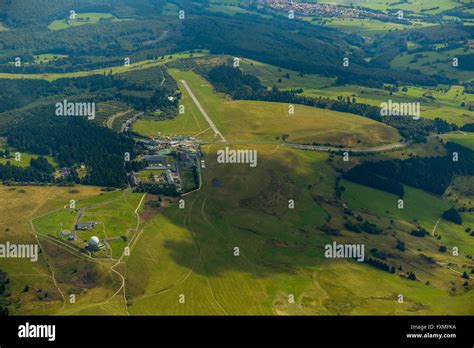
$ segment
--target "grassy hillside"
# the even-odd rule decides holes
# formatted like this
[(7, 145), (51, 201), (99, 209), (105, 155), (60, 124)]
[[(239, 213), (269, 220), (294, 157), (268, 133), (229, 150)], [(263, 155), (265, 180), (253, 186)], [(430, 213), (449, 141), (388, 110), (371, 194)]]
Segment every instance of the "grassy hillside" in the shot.
[(443, 138), (450, 141), (457, 143), (473, 150), (474, 150), (474, 133), (466, 132), (462, 132), (464, 133), (450, 134), (444, 135)]
[[(65, 297), (68, 292), (78, 294), (78, 303), (98, 300), (112, 295), (113, 284), (101, 264), (93, 264), (62, 249), (49, 240), (41, 238), (36, 240), (30, 225), (30, 219), (59, 208), (68, 203), (70, 199), (74, 198), (79, 200), (99, 194), (99, 189), (94, 187), (61, 188), (57, 187), (33, 187), (29, 186), (17, 187), (1, 186), (0, 206), (5, 215), (0, 224), (1, 233), (0, 238), (0, 244), (9, 241), (13, 243), (39, 243), (42, 252), (39, 256), (38, 262), (32, 262), (28, 259), (2, 259), (1, 268), (9, 274), (11, 299), (16, 304), (10, 307), (10, 314), (28, 314), (47, 315), (58, 314), (70, 303)], [(24, 291), (26, 285), (30, 287), (28, 291)], [(57, 280), (57, 287), (53, 281)], [(72, 271), (75, 267), (77, 272)]]
[[(287, 141), (298, 143), (314, 143), (350, 146), (368, 146), (392, 143), (398, 141), (400, 137), (395, 129), (369, 119), (349, 114), (297, 105), (294, 114), (289, 114), (288, 104), (279, 103), (269, 103), (249, 101), (237, 101), (227, 100), (224, 96), (215, 94), (208, 82), (193, 72), (188, 71), (170, 70), (170, 72), (177, 81), (186, 80), (191, 89), (227, 140), (232, 142), (281, 142), (282, 136), (287, 135)], [(134, 131), (150, 136), (160, 132), (164, 134), (179, 134), (183, 132), (183, 127), (191, 126), (186, 135), (190, 131), (196, 135), (208, 128), (203, 122), (203, 118), (192, 104), (190, 114), (178, 115), (175, 120), (165, 121), (154, 121), (147, 118), (134, 123)], [(186, 93), (183, 89), (185, 108), (189, 110)]]
[(274, 85), (282, 89), (303, 89), (303, 95), (316, 98), (322, 97), (337, 100), (338, 96), (355, 98), (357, 102), (377, 106), (384, 102), (388, 102), (389, 98), (393, 102), (420, 102), (421, 117), (432, 119), (438, 117), (459, 125), (474, 122), (474, 112), (468, 109), (468, 105), (474, 104), (474, 95), (464, 92), (464, 86), (440, 86), (436, 88), (430, 88), (418, 86), (406, 86), (406, 92), (400, 86), (397, 91), (393, 92), (387, 89), (374, 88), (352, 85), (335, 86), (335, 80), (316, 75), (301, 75), (294, 71), (282, 69), (277, 67), (251, 60), (243, 59), (241, 65), (242, 70), (259, 78), (265, 86), (270, 87)]

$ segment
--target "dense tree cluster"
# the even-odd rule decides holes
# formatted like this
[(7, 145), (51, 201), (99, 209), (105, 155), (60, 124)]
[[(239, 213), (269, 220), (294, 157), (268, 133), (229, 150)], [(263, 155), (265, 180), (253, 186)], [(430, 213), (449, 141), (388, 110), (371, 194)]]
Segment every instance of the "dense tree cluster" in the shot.
[(391, 266), (388, 264), (384, 262), (374, 258), (367, 257), (364, 262), (370, 265), (387, 272), (391, 273), (395, 273), (395, 267)]
[[(343, 174), (344, 178), (355, 182), (381, 190), (403, 196), (403, 184), (418, 188), (437, 194), (443, 194), (451, 182), (455, 175), (463, 175), (467, 176), (474, 175), (474, 151), (460, 145), (449, 142), (445, 146), (448, 153), (446, 156), (434, 157), (415, 157), (405, 160), (390, 160), (374, 162), (366, 162), (354, 167)], [(459, 160), (452, 160), (455, 158)]]
[[(84, 164), (88, 171), (87, 175), (80, 180), (81, 183), (95, 185), (117, 187), (125, 186), (127, 182), (124, 155), (127, 151), (133, 157), (135, 156), (134, 141), (126, 136), (117, 133), (109, 129), (98, 126), (80, 117), (65, 117), (53, 116), (43, 109), (38, 109), (36, 113), (11, 127), (8, 133), (8, 144), (17, 150), (52, 156), (56, 159), (61, 167), (76, 167)], [(28, 170), (34, 170), (39, 172), (37, 168), (51, 169), (41, 159), (32, 163)], [(75, 182), (80, 178), (74, 177)], [(45, 176), (51, 173), (44, 173)], [(43, 177), (39, 176), (38, 181)]]
[(417, 237), (424, 237), (430, 233), (423, 228), (418, 228), (420, 229), (415, 229), (411, 231), (410, 230), (410, 235)]
[(442, 214), (443, 219), (450, 221), (456, 224), (461, 225), (462, 223), (462, 218), (458, 211), (454, 208), (451, 208), (447, 210)]
[(142, 183), (137, 187), (135, 188), (135, 192), (144, 193), (144, 192), (149, 193), (155, 195), (161, 195), (165, 196), (174, 197), (179, 196), (179, 194), (174, 186), (162, 184), (152, 183)]
[(12, 165), (10, 161), (7, 161), (6, 164), (0, 164), (0, 180), (4, 181), (23, 182), (30, 182), (49, 183), (54, 182), (53, 172), (53, 168), (48, 162), (45, 158), (40, 157), (36, 160), (32, 159), (29, 167), (25, 167), (25, 168), (14, 165)]
[[(161, 87), (159, 83), (151, 84), (143, 82), (131, 81), (132, 72), (130, 75), (126, 74), (114, 76), (95, 75), (76, 78), (63, 78), (50, 82), (43, 80), (18, 80), (0, 79), (0, 98), (2, 102), (0, 105), (0, 112), (2, 112), (22, 107), (39, 99), (52, 96), (59, 96), (57, 102), (62, 102), (63, 98), (76, 99), (80, 99), (83, 94), (86, 98), (90, 98), (89, 93), (94, 95), (94, 101), (119, 100), (127, 103), (138, 110), (148, 111), (156, 109), (167, 110), (171, 112), (176, 109), (176, 102), (169, 101), (168, 96), (176, 91)], [(152, 75), (156, 69), (147, 72)]]
[(358, 233), (365, 232), (371, 234), (381, 234), (382, 232), (383, 231), (374, 224), (367, 221), (363, 221), (362, 223), (358, 223), (354, 224), (350, 222), (346, 222), (344, 225), (345, 228), (351, 231)]
[[(213, 53), (246, 57), (303, 73), (311, 73), (337, 77), (340, 84), (354, 84), (375, 87), (383, 87), (384, 83), (401, 84), (437, 85), (439, 77), (427, 76), (415, 71), (394, 71), (386, 67), (382, 68), (373, 64), (365, 62), (359, 51), (354, 46), (362, 47), (363, 43), (351, 41), (349, 37), (339, 32), (331, 30), (325, 27), (308, 24), (301, 21), (294, 21), (281, 19), (272, 22), (256, 16), (237, 16), (231, 17), (202, 16), (185, 21), (182, 31), (183, 36), (181, 46), (188, 49), (193, 48), (209, 49)], [(346, 68), (342, 64), (342, 57), (350, 57), (350, 65)], [(444, 84), (447, 79), (441, 79)]]
[(10, 314), (7, 306), (11, 303), (8, 300), (8, 294), (7, 287), (9, 283), (9, 278), (7, 273), (1, 270), (0, 271), (0, 316), (7, 316)]
[(461, 131), (470, 132), (474, 132), (474, 123), (470, 123), (463, 125), (460, 129)]

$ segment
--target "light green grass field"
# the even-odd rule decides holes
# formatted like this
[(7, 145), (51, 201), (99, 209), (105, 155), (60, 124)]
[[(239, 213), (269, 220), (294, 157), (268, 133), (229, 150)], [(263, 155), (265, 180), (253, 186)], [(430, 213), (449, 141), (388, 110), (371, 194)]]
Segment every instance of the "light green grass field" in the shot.
[(439, 197), (411, 187), (405, 186), (404, 209), (398, 209), (398, 196), (361, 185), (347, 181), (343, 181), (342, 184), (345, 188), (343, 198), (352, 209), (358, 209), (396, 220), (401, 220), (409, 222), (415, 225), (420, 225), (427, 230), (431, 231), (443, 212), (450, 206)]
[[(303, 143), (328, 143), (336, 145), (357, 146), (392, 143), (397, 141), (401, 138), (395, 129), (363, 117), (328, 110), (296, 105), (294, 115), (289, 114), (288, 104), (250, 101), (233, 101), (214, 93), (211, 85), (202, 78), (193, 72), (170, 69), (170, 72), (177, 81), (185, 80), (202, 105), (218, 128), (228, 141), (241, 142), (279, 142), (282, 136), (288, 134), (288, 142)], [(144, 119), (135, 123), (134, 130), (145, 135), (151, 136), (159, 132), (166, 134), (178, 134), (191, 123), (194, 135), (207, 129), (203, 116), (193, 111), (190, 115), (178, 115), (174, 120), (157, 122)], [(203, 133), (207, 136), (208, 132)]]
[[(77, 231), (76, 234), (79, 240), (72, 243), (78, 247), (84, 247), (87, 240), (93, 236), (97, 236), (100, 240), (108, 243), (110, 240), (112, 246), (121, 247), (118, 249), (107, 250), (113, 258), (117, 258), (121, 256), (126, 243), (114, 240), (124, 236), (131, 238), (136, 231), (137, 221), (135, 210), (138, 206), (144, 194), (132, 193), (125, 191), (116, 191), (76, 202), (76, 209), (69, 209), (69, 202), (65, 202), (65, 206), (63, 208), (39, 217), (33, 221), (34, 226), (37, 232), (46, 235), (51, 235), (65, 240), (59, 233), (62, 229), (73, 230), (76, 221), (80, 222), (93, 221), (97, 222), (96, 228), (88, 231)], [(82, 208), (82, 212), (77, 211)]]
[[(324, 18), (323, 25), (331, 27), (358, 34), (364, 37), (372, 37), (379, 34), (383, 34), (391, 30), (404, 30), (413, 28), (413, 26), (409, 26), (396, 23), (377, 21), (377, 20), (362, 18)], [(312, 21), (312, 17), (303, 18), (312, 23), (321, 23), (318, 21)]]
[(153, 182), (155, 181), (154, 176), (156, 175), (160, 176), (165, 172), (164, 168), (163, 170), (144, 170), (139, 172), (138, 175), (139, 178), (141, 183)]
[[(14, 187), (0, 186), (0, 208), (2, 212), (2, 218), (0, 222), (0, 243), (37, 243), (30, 225), (30, 219), (40, 216), (56, 209), (62, 208), (71, 198), (82, 199), (96, 195), (100, 192), (98, 188), (90, 186), (77, 186), (73, 188), (20, 186)], [(46, 248), (45, 241), (40, 238), (42, 251), (37, 262), (32, 262), (28, 259), (1, 259), (1, 268), (8, 273), (10, 281), (9, 291), (11, 292), (11, 299), (17, 304), (9, 308), (11, 315), (48, 315), (57, 314), (61, 311), (62, 303), (62, 298), (54, 283), (51, 273), (51, 263), (54, 262), (54, 269), (57, 276), (62, 275), (62, 267), (54, 261), (71, 254), (60, 255), (56, 253), (51, 254), (48, 252), (54, 250), (50, 247)], [(83, 288), (83, 294), (78, 297), (78, 301), (91, 302), (95, 300), (98, 293), (113, 295), (99, 283), (96, 288), (90, 291)], [(48, 293), (49, 298), (40, 301), (35, 292), (40, 289)], [(82, 267), (83, 260), (77, 257), (74, 261), (78, 268)], [(60, 283), (61, 289), (65, 292), (72, 287), (68, 285)], [(51, 228), (55, 231), (60, 227), (53, 224)], [(24, 292), (25, 285), (29, 285), (29, 291)]]
[[(318, 89), (333, 85), (336, 81), (336, 79), (319, 76), (320, 75), (309, 74), (301, 76), (299, 73), (286, 69), (281, 68), (249, 59), (242, 58), (240, 64), (240, 68), (245, 72), (259, 78), (263, 85), (270, 87), (275, 85), (276, 86), (284, 89), (299, 88), (308, 89), (306, 88)], [(284, 75), (289, 74), (290, 78), (288, 80)], [(280, 78), (282, 82), (278, 82)]]
[[(332, 190), (334, 177), (315, 184), (318, 173), (330, 172), (324, 160), (328, 155), (264, 146), (257, 147), (264, 159), (252, 175), (245, 174), (253, 170), (242, 166), (223, 165), (215, 163), (215, 151), (219, 146), (206, 147), (206, 165), (203, 189), (185, 198), (185, 209), (179, 209), (175, 203), (146, 221), (141, 237), (135, 245), (127, 262), (127, 294), (133, 298), (133, 304), (129, 308), (131, 314), (168, 315), (278, 314), (284, 315), (415, 315), (461, 313), (468, 314), (472, 312), (468, 305), (473, 299), (472, 292), (463, 292), (459, 276), (445, 268), (434, 269), (420, 263), (418, 247), (430, 256), (436, 245), (428, 238), (409, 242), (411, 249), (402, 259), (411, 267), (424, 267), (415, 270), (421, 281), (409, 281), (399, 276), (383, 272), (367, 265), (354, 262), (324, 259), (322, 246), (328, 242), (328, 236), (316, 228), (326, 219), (313, 212), (315, 202), (310, 203), (304, 183), (315, 187), (308, 192), (327, 195)], [(407, 188), (406, 211), (388, 216), (410, 221), (416, 218), (423, 225), (434, 224), (446, 206), (440, 199), (415, 189)], [(357, 193), (345, 181), (346, 193), (361, 209), (368, 207), (377, 214), (385, 214), (387, 198), (363, 191), (356, 185)], [(285, 197), (296, 197), (296, 211), (287, 211)], [(382, 246), (393, 242), (386, 236), (372, 237)], [(448, 294), (447, 287), (455, 284), (462, 289), (454, 295)], [(406, 298), (402, 305), (396, 301), (400, 292)], [(289, 294), (295, 295), (295, 304), (288, 303)], [(234, 256), (233, 251), (236, 246), (240, 248), (240, 256)], [(359, 243), (368, 239), (364, 236), (357, 235)], [(212, 186), (216, 178), (220, 183), (219, 187)], [(179, 303), (180, 295), (184, 295), (184, 303)], [(367, 196), (368, 204), (361, 200)], [(424, 284), (429, 279), (432, 285)]]
[(48, 54), (43, 54), (35, 55), (34, 58), (36, 64), (43, 64), (48, 63), (52, 61), (68, 57), (67, 55), (54, 54), (46, 53)]
[[(465, 52), (463, 48), (458, 48), (453, 50), (439, 52), (427, 51), (409, 54), (405, 53), (399, 55), (392, 60), (391, 65), (393, 69), (405, 70), (408, 65), (411, 69), (416, 69), (424, 73), (430, 75), (438, 74), (439, 75), (457, 79), (461, 82), (468, 82), (474, 80), (474, 74), (467, 70), (462, 70), (458, 67), (452, 67), (452, 59), (461, 55), (472, 54), (473, 50), (471, 49)], [(422, 54), (423, 58), (416, 59), (414, 60), (416, 54)]]
[[(322, 166), (327, 155), (313, 153), (309, 154), (286, 149), (275, 150), (274, 146), (259, 146), (260, 165), (252, 169), (244, 165), (225, 165), (217, 163), (215, 152), (219, 146), (213, 146), (206, 149), (206, 168), (203, 173), (204, 184), (200, 191), (185, 198), (185, 209), (179, 209), (177, 205), (166, 208), (157, 216), (146, 222), (142, 235), (134, 247), (127, 262), (127, 293), (133, 296), (133, 305), (129, 308), (132, 314), (273, 314), (277, 313), (272, 309), (273, 298), (280, 290), (299, 291), (313, 281), (304, 276), (323, 261), (317, 247), (327, 240), (327, 236), (315, 232), (314, 228), (325, 221), (325, 213), (311, 198), (308, 190), (299, 188), (295, 181), (314, 182), (315, 165)], [(297, 201), (294, 211), (288, 210), (288, 197), (293, 197)], [(233, 251), (236, 246), (240, 248), (241, 256), (234, 256)], [(181, 305), (178, 301), (180, 294), (184, 294), (186, 302)], [(221, 184), (217, 187), (212, 184), (216, 179)], [(278, 192), (272, 188), (279, 186)]]
[(69, 19), (69, 16), (67, 19), (59, 20), (54, 21), (47, 26), (51, 30), (59, 30), (66, 29), (70, 27), (83, 25), (90, 24), (97, 24), (102, 20), (115, 21), (119, 21), (116, 17), (109, 13), (78, 13), (75, 20)]
[(443, 135), (443, 139), (445, 139), (449, 141), (454, 142), (471, 149), (472, 150), (474, 150), (474, 133), (468, 132), (463, 132), (463, 134), (459, 133), (453, 134), (447, 134)]
[[(382, 102), (386, 102), (390, 99), (394, 102), (420, 102), (421, 117), (432, 119), (438, 117), (458, 125), (474, 122), (474, 112), (468, 110), (468, 104), (474, 104), (474, 95), (464, 92), (464, 86), (439, 86), (439, 88), (407, 87), (407, 91), (403, 93), (402, 88), (392, 94), (386, 90), (352, 85), (332, 86), (334, 80), (314, 75), (306, 75), (302, 77), (296, 72), (278, 68), (273, 66), (245, 59), (241, 60), (241, 68), (246, 72), (258, 77), (266, 87), (270, 87), (274, 85), (282, 89), (303, 88), (303, 95), (316, 98), (321, 97), (336, 100), (339, 96), (355, 98), (357, 102), (380, 107)], [(285, 73), (290, 74), (290, 79), (282, 78)], [(282, 82), (277, 83), (280, 77)], [(462, 102), (466, 106), (461, 106)]]
[[(125, 66), (123, 65), (109, 68), (97, 69), (85, 71), (81, 71), (68, 73), (22, 74), (0, 73), (0, 78), (15, 79), (42, 79), (50, 81), (56, 80), (60, 78), (71, 78), (95, 75), (102, 75), (111, 73), (114, 74), (118, 74), (136, 70), (150, 68), (156, 66), (158, 66), (177, 60), (190, 57), (190, 53), (178, 53), (171, 56), (167, 56), (163, 59), (153, 60), (147, 60), (136, 62), (131, 62), (130, 66)], [(204, 53), (194, 53), (192, 57), (198, 57), (206, 55), (205, 51)]]
[[(7, 159), (7, 158), (0, 157), (0, 164), (5, 164), (10, 161), (10, 165), (14, 166), (25, 167), (29, 167), (31, 159), (36, 159), (41, 156), (33, 154), (25, 152), (19, 152), (20, 154), (19, 161), (16, 160), (16, 153), (18, 152), (16, 149), (9, 147), (3, 139), (0, 139), (0, 151), (4, 151), (8, 149), (12, 158)], [(59, 165), (57, 163), (52, 156), (42, 156), (46, 158), (50, 164), (55, 167)]]

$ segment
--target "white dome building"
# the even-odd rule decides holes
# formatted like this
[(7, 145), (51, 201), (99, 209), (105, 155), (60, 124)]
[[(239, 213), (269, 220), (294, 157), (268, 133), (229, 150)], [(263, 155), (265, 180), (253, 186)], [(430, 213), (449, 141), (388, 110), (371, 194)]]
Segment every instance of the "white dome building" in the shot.
[(97, 236), (93, 236), (89, 239), (88, 244), (88, 246), (94, 248), (98, 248), (100, 244), (99, 238)]

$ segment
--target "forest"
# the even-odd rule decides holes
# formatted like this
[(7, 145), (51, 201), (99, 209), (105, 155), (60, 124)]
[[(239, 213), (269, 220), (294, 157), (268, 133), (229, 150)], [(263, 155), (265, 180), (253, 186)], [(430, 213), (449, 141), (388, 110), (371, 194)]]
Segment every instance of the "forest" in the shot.
[[(53, 157), (57, 160), (60, 167), (76, 168), (84, 164), (87, 169), (87, 173), (82, 179), (76, 176), (73, 169), (70, 180), (84, 184), (117, 187), (127, 186), (127, 175), (124, 157), (126, 152), (130, 153), (132, 160), (135, 156), (134, 141), (130, 138), (106, 128), (94, 124), (82, 118), (76, 117), (69, 118), (52, 116), (51, 110), (47, 111), (43, 108), (38, 108), (29, 116), (9, 129), (7, 141), (9, 145), (23, 152), (28, 152)], [(31, 168), (18, 172), (17, 177), (36, 174), (33, 179), (17, 181), (37, 181), (42, 182), (46, 181), (53, 182), (50, 171), (46, 172), (47, 167), (32, 163)], [(8, 167), (3, 170), (8, 174)]]
[(344, 173), (343, 177), (348, 180), (371, 187), (401, 196), (404, 196), (403, 184), (424, 190), (435, 194), (442, 195), (446, 190), (452, 181), (455, 175), (466, 176), (470, 176), (474, 175), (474, 151), (455, 143), (449, 142), (444, 145), (447, 151), (447, 156), (429, 157), (415, 157), (405, 160), (389, 160), (374, 162), (365, 162), (352, 168)]
[(172, 113), (177, 109), (176, 103), (168, 100), (168, 96), (173, 94), (175, 90), (168, 89), (166, 84), (163, 88), (158, 84), (152, 84), (144, 82), (129, 81), (133, 73), (129, 75), (125, 74), (119, 77), (108, 75), (97, 75), (75, 78), (63, 78), (50, 82), (44, 80), (0, 79), (0, 98), (4, 101), (0, 105), (0, 113), (10, 110), (17, 109), (36, 101), (41, 98), (52, 96), (58, 96), (58, 102), (61, 97), (74, 96), (80, 99), (83, 94), (93, 93), (95, 102), (111, 100), (117, 100), (125, 102), (137, 110), (146, 112), (158, 109)]

